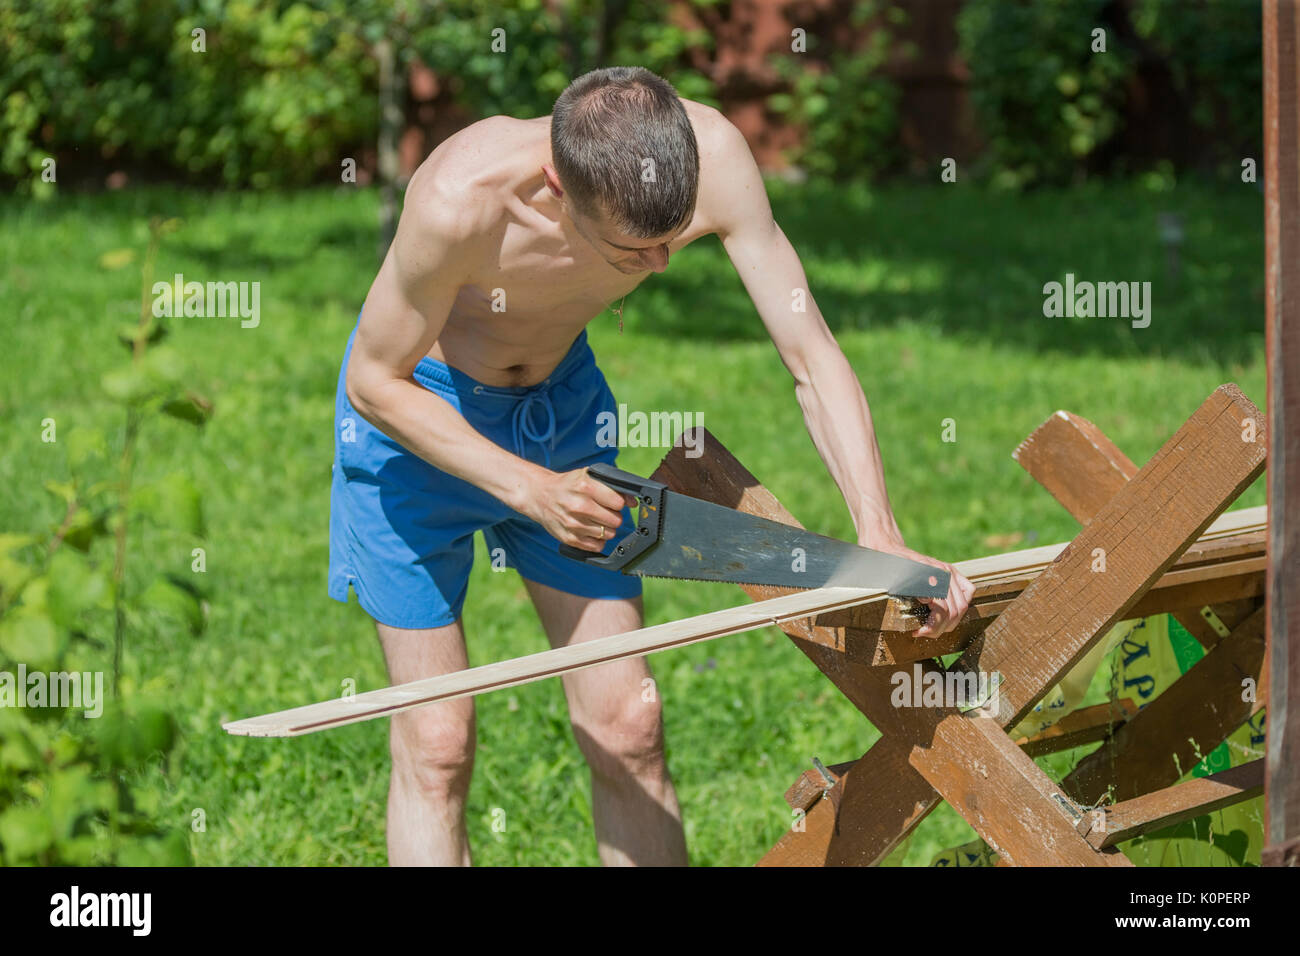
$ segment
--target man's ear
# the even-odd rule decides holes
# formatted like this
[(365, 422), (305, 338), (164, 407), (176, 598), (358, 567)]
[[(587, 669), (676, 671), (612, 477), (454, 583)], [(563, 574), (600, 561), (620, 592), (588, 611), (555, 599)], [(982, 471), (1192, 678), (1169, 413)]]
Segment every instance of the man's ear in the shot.
[(556, 198), (562, 198), (564, 194), (558, 175), (553, 167), (549, 164), (542, 164), (542, 169), (547, 187)]

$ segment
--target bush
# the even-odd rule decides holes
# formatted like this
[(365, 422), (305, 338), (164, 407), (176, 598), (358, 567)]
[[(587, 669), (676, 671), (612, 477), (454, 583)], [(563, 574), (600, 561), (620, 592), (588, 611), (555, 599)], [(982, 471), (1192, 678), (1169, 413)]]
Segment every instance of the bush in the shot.
[(1262, 157), (1262, 14), (1260, 4), (1235, 0), (1136, 0), (1131, 20), (1136, 31), (1170, 70), (1176, 90), (1188, 107), (1192, 124), (1202, 135), (1208, 157), (1239, 171), (1242, 156)]
[(819, 51), (817, 36), (809, 32), (809, 53), (783, 56), (774, 61), (775, 68), (788, 85), (788, 91), (772, 95), (768, 102), (770, 108), (802, 131), (801, 143), (786, 158), (814, 179), (842, 181), (875, 177), (895, 165), (899, 158), (899, 84), (883, 72), (893, 40), (889, 27), (899, 25), (906, 15), (900, 7), (874, 0), (854, 3), (850, 20), (857, 32), (876, 19), (880, 25), (866, 33), (858, 49)]
[(342, 18), (342, 5), (280, 4), (239, 0), (224, 5), (165, 0), (55, 0), (38, 5), (16, 0), (0, 0), (0, 139), (0, 173), (23, 182), (46, 155), (68, 155), (79, 148), (100, 159), (160, 165), (194, 177), (219, 177), (224, 183), (260, 185), (296, 181), (327, 166), (336, 167), (342, 145), (363, 142), (374, 132), (373, 68), (363, 41)]
[[(457, 101), (477, 114), (546, 115), (571, 76), (608, 61), (636, 62), (675, 78), (683, 96), (708, 98), (712, 85), (696, 74), (672, 75), (685, 50), (708, 39), (669, 24), (666, 2), (608, 5), (618, 16), (589, 0), (557, 7), (532, 0), (506, 6), (477, 0), (449, 0), (433, 5), (404, 0), (232, 0), (227, 4), (187, 0), (0, 0), (0, 174), (25, 189), (49, 187), (34, 175), (48, 156), (77, 157), (77, 163), (126, 162), (160, 167), (191, 180), (260, 187), (338, 177), (340, 161), (373, 144), (378, 126), (378, 77), (372, 46), (383, 37), (392, 41), (402, 68), (417, 56), (448, 81)], [(504, 30), (505, 53), (492, 51), (493, 30)]]
[(969, 0), (958, 16), (959, 47), (970, 71), (972, 96), (997, 184), (1014, 186), (1042, 180), (1065, 181), (1084, 169), (1084, 162), (1112, 138), (1121, 125), (1125, 81), (1133, 67), (1132, 53), (1117, 43), (1113, 31), (1107, 30), (1107, 53), (1092, 53), (1092, 30), (1105, 25), (1100, 16), (1111, 0), (1075, 0), (1065, 3), (1028, 3), (1017, 0)]
[[(972, 98), (988, 148), (983, 160), (997, 184), (1013, 186), (1039, 182), (1066, 182), (1103, 169), (1116, 157), (1109, 155), (1130, 122), (1139, 122), (1129, 96), (1141, 73), (1167, 75), (1173, 90), (1160, 101), (1161, 109), (1175, 112), (1173, 126), (1190, 132), (1197, 143), (1190, 156), (1173, 157), (1184, 162), (1209, 158), (1238, 163), (1242, 155), (1258, 155), (1260, 140), (1260, 12), (1258, 4), (1228, 0), (1134, 0), (1127, 4), (1104, 0), (1072, 0), (1060, 3), (1034, 3), (1027, 0), (969, 0), (957, 18), (960, 50), (970, 69)], [(1106, 31), (1106, 53), (1092, 53), (1092, 31), (1099, 27)]]

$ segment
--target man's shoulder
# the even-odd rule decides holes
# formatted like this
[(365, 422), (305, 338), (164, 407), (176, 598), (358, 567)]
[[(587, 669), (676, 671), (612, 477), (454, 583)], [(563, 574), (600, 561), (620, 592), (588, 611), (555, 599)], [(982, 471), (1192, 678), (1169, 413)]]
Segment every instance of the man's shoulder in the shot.
[(760, 211), (766, 203), (766, 195), (753, 154), (743, 133), (720, 111), (705, 104), (682, 100), (695, 131), (700, 165), (696, 221), (700, 234), (723, 233), (751, 211)]
[(748, 154), (748, 147), (743, 135), (731, 121), (718, 109), (709, 105), (690, 100), (681, 99), (695, 134), (703, 165), (706, 155), (716, 155), (720, 153), (733, 153), (740, 148)]
[(529, 131), (520, 125), (527, 122), (496, 115), (480, 120), (447, 137), (424, 161), (412, 177), (406, 191), (402, 216), (411, 216), (422, 231), (430, 230), (450, 240), (465, 241), (490, 232), (504, 218), (512, 170), (509, 161), (516, 144), (521, 143)]

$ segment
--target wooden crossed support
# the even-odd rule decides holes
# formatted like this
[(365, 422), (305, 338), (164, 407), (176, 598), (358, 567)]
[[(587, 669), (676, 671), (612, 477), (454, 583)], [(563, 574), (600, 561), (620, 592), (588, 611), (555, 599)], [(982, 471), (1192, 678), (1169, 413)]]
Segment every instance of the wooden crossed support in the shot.
[[(1082, 804), (1095, 804), (1108, 790), (1115, 800), (1128, 800), (1175, 783), (1189, 767), (1233, 733), (1261, 704), (1266, 695), (1261, 677), (1264, 650), (1263, 575), (1234, 561), (1220, 561), (1213, 566), (1221, 576), (1191, 583), (1177, 595), (1178, 606), (1155, 605), (1144, 598), (1130, 613), (1131, 618), (1167, 611), (1208, 649), (1208, 654), (1139, 713), (1131, 725), (1118, 727), (1106, 745), (1083, 759), (1062, 784)], [(1067, 412), (1058, 412), (1031, 435), (1013, 457), (1084, 526), (1139, 470), (1093, 423)], [(1266, 534), (1262, 530), (1219, 540), (1218, 557), (1235, 548), (1259, 548), (1262, 555)], [(1177, 563), (1205, 558), (1215, 550), (1202, 537)], [(1255, 704), (1243, 699), (1241, 681), (1247, 677), (1255, 679), (1260, 689)], [(1226, 603), (1208, 603), (1226, 594), (1236, 598)]]
[[(831, 618), (785, 622), (781, 628), (884, 735), (858, 761), (830, 768), (835, 784), (805, 780), (791, 789), (796, 805), (807, 804), (802, 830), (790, 830), (760, 862), (764, 865), (877, 864), (943, 799), (956, 808), (1006, 863), (1017, 865), (1131, 865), (1113, 846), (1088, 841), (1082, 797), (1125, 767), (1134, 797), (1170, 783), (1169, 754), (1179, 750), (1160, 717), (1142, 720), (1154, 703), (1124, 723), (1119, 736), (1081, 764), (1063, 786), (1053, 782), (1007, 734), (1116, 622), (1131, 614), (1232, 500), (1263, 471), (1266, 442), (1264, 418), (1235, 385), (1218, 388), (1143, 469), (1135, 470), (1109, 442), (1091, 444), (1096, 454), (1051, 480), (1051, 469), (1025, 466), (1069, 498), (1073, 512), (1090, 519), (1080, 534), (991, 615), (972, 607), (958, 649), (964, 649), (953, 671), (1002, 674), (997, 713), (991, 717), (965, 714), (952, 707), (894, 708), (889, 702), (894, 661), (880, 659), (880, 633), (870, 628), (871, 602), (848, 623)], [(688, 460), (679, 447), (667, 456), (654, 476), (674, 490), (788, 523), (798, 523), (714, 437), (705, 434), (704, 456)], [(1258, 617), (1246, 604), (1258, 591), (1232, 592), (1206, 585), (1181, 594), (1182, 607), (1210, 607), (1221, 628), (1236, 624), (1181, 681), (1203, 692), (1223, 685), (1225, 671), (1250, 671)], [(1200, 702), (1191, 709), (1207, 727), (1205, 746), (1214, 746), (1240, 723), (1234, 713), (1205, 719)], [(1128, 741), (1148, 740), (1160, 760), (1124, 760), (1142, 746)], [(781, 594), (778, 588), (744, 587), (755, 601)], [(1244, 579), (1259, 571), (1240, 568), (1230, 576)], [(941, 670), (932, 660), (920, 662), (927, 673)], [(1098, 553), (1104, 555), (1104, 571), (1095, 571)]]

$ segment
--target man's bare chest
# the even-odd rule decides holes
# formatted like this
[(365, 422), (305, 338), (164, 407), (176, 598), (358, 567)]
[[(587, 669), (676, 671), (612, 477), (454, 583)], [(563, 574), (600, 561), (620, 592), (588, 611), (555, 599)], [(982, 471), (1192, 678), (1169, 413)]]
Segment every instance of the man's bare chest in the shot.
[(531, 253), (502, 258), (496, 263), (475, 270), (459, 288), (453, 310), (463, 315), (491, 319), (494, 315), (521, 325), (530, 325), (534, 320), (587, 321), (611, 306), (617, 306), (620, 300), (644, 281), (651, 273), (625, 274), (603, 262), (577, 261), (564, 256), (545, 256)]
[(604, 276), (556, 262), (534, 269), (502, 269), (479, 275), (461, 285), (439, 339), (430, 353), (491, 386), (529, 386), (545, 378), (563, 357), (583, 327), (621, 302), (648, 274)]

